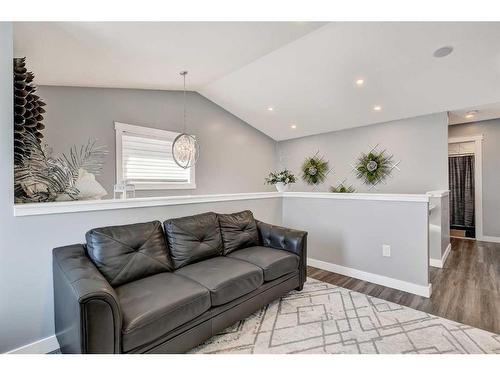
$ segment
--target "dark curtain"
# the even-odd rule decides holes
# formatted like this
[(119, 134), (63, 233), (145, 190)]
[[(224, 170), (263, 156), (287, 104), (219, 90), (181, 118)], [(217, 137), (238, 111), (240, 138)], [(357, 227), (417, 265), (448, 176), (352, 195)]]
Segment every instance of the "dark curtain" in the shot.
[(474, 186), (474, 155), (467, 155), (465, 156), (457, 156), (449, 157), (449, 169), (450, 209), (450, 217), (452, 226), (475, 227), (475, 210), (474, 203), (475, 199)]

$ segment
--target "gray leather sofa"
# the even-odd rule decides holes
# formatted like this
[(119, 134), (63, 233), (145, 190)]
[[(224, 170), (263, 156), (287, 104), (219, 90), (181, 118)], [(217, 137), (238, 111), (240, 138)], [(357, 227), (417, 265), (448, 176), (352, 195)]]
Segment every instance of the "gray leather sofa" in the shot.
[(56, 334), (62, 353), (182, 353), (200, 344), (213, 335), (294, 289), (301, 289), (306, 279), (306, 261), (307, 233), (255, 221), (250, 210), (233, 214), (221, 214), (209, 213), (167, 220), (162, 227), (159, 221), (93, 229), (86, 234), (86, 245), (77, 244), (53, 249), (53, 267)]

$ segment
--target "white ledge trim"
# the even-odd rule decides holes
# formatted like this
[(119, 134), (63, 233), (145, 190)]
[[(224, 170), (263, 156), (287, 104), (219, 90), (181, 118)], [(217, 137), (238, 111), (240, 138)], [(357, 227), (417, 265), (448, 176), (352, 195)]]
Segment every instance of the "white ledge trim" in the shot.
[(416, 202), (429, 202), (429, 197), (425, 194), (390, 194), (368, 193), (344, 193), (304, 192), (286, 192), (282, 194), (286, 198), (304, 198), (327, 199), (350, 200), (359, 200), (382, 201)]
[(122, 209), (177, 205), (229, 201), (248, 200), (257, 199), (280, 198), (281, 194), (277, 192), (263, 192), (259, 193), (218, 194), (208, 195), (195, 195), (139, 198), (121, 199), (112, 199), (81, 201), (72, 201), (41, 203), (19, 204), (14, 205), (14, 216), (22, 216), (41, 215), (61, 213)]
[(95, 211), (163, 206), (217, 202), (277, 198), (313, 198), (326, 199), (388, 201), (421, 202), (429, 202), (429, 197), (424, 194), (371, 194), (349, 193), (325, 193), (291, 192), (284, 193), (274, 192), (259, 192), (257, 193), (221, 194), (203, 195), (195, 195), (139, 198), (125, 199), (114, 199), (79, 201), (72, 201), (41, 203), (19, 204), (14, 205), (14, 216), (26, 216)]
[(428, 195), (431, 197), (440, 197), (449, 196), (450, 191), (448, 190), (437, 190), (435, 191), (431, 191), (427, 192), (427, 196)]

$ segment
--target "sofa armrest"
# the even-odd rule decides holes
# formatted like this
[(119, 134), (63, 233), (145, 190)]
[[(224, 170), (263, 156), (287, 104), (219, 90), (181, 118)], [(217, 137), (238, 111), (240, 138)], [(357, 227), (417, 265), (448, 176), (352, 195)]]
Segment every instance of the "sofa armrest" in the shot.
[(300, 260), (299, 261), (300, 281), (301, 285), (306, 281), (307, 273), (307, 232), (283, 227), (269, 224), (256, 220), (259, 233), (259, 239), (262, 246), (289, 251), (294, 253), (299, 256)]
[(56, 335), (63, 353), (119, 353), (121, 349), (121, 336), (122, 316), (117, 296), (114, 290), (87, 256), (83, 245), (78, 244), (53, 249), (54, 308)]

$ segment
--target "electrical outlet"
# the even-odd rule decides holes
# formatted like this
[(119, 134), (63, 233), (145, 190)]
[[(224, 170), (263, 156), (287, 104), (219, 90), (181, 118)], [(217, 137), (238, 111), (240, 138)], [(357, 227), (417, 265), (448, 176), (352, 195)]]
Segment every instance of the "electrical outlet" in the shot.
[(382, 246), (382, 255), (385, 257), (390, 257), (391, 255), (391, 249), (390, 245), (384, 244)]

